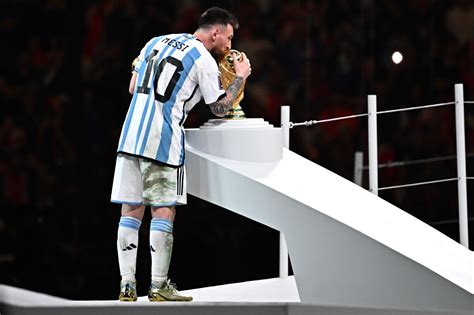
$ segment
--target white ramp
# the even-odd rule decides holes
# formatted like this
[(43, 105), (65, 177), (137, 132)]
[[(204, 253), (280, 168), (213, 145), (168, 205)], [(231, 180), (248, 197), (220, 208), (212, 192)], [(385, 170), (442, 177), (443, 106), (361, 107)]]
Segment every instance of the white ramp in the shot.
[[(410, 215), (349, 181), (286, 149), (275, 150), (274, 146), (281, 146), (281, 129), (262, 126), (245, 127), (243, 131), (236, 128), (204, 128), (187, 130), (188, 147), (187, 152), (188, 193), (235, 212), (283, 232), (286, 238), (301, 302), (314, 304), (359, 307), (376, 307), (400, 309), (460, 311), (470, 313), (474, 308), (474, 253)], [(255, 154), (256, 147), (260, 153)]]

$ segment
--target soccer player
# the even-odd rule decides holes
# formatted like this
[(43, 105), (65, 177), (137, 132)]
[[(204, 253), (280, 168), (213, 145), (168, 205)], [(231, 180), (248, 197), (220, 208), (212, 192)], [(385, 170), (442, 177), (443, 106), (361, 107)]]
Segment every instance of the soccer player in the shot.
[(120, 301), (137, 301), (135, 273), (139, 230), (146, 206), (150, 206), (152, 216), (149, 239), (151, 256), (151, 283), (148, 295), (149, 301), (191, 301), (192, 297), (181, 295), (168, 278), (168, 273), (173, 244), (173, 226), (176, 210), (175, 206), (186, 203), (186, 191), (184, 165), (185, 153), (185, 138), (183, 124), (190, 110), (202, 99), (214, 115), (222, 118), (231, 107), (237, 93), (251, 72), (250, 62), (243, 52), (240, 62), (233, 58), (236, 75), (234, 80), (224, 91), (220, 83), (217, 61), (230, 50), (234, 32), (238, 27), (238, 22), (235, 16), (222, 8), (212, 7), (205, 11), (199, 19), (198, 28), (194, 34), (170, 34), (152, 38), (143, 48), (133, 63), (129, 91), (133, 96), (123, 126), (118, 146), (111, 201), (122, 205), (118, 231), (117, 249), (121, 278)]

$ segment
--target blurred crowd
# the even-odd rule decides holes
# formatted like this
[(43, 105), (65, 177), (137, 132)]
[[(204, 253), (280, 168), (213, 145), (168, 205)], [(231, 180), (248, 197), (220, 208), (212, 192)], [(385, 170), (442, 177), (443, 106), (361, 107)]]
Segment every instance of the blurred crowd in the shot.
[[(119, 278), (115, 251), (116, 231), (120, 206), (111, 204), (109, 200), (117, 142), (130, 99), (128, 92), (131, 62), (150, 38), (165, 33), (194, 32), (199, 15), (209, 6), (218, 5), (233, 11), (241, 22), (232, 47), (246, 52), (252, 63), (252, 75), (248, 80), (242, 105), (247, 117), (261, 117), (278, 127), (280, 123), (280, 105), (291, 105), (291, 122), (330, 118), (367, 112), (367, 94), (377, 94), (378, 110), (407, 107), (454, 101), (454, 83), (464, 83), (465, 100), (474, 100), (474, 2), (467, 0), (445, 1), (438, 0), (384, 1), (369, 0), (241, 1), (132, 1), (122, 0), (76, 1), (58, 0), (36, 1), (7, 0), (0, 3), (0, 39), (2, 46), (0, 69), (0, 208), (0, 282), (75, 299), (92, 298), (115, 298)], [(192, 203), (176, 222), (177, 247), (171, 271), (187, 288), (277, 275), (278, 234), (191, 197)], [(455, 131), (453, 106), (379, 116), (379, 163), (455, 155)], [(294, 128), (291, 132), (290, 146), (292, 150), (350, 180), (354, 171), (354, 153), (361, 150), (367, 156), (367, 118), (361, 118)], [(452, 182), (415, 188), (383, 191), (379, 195), (427, 223), (457, 218), (457, 185)], [(385, 186), (456, 177), (456, 161), (447, 159), (439, 163), (380, 169), (379, 186)], [(197, 264), (192, 270), (179, 260), (189, 260), (190, 247), (186, 245), (192, 235), (203, 242), (202, 248), (211, 259)], [(474, 105), (466, 105), (466, 152), (474, 153)], [(186, 127), (198, 127), (213, 116), (206, 106), (198, 105), (189, 116)], [(434, 226), (451, 237), (457, 238), (456, 224)], [(393, 51), (400, 51), (405, 58), (399, 65), (390, 61)], [(474, 176), (473, 157), (468, 157), (468, 176)], [(258, 264), (254, 255), (266, 256)], [(145, 248), (140, 254), (146, 262), (147, 253)], [(148, 277), (146, 267), (142, 267), (143, 277)], [(259, 241), (249, 245), (248, 237)], [(471, 182), (468, 195), (474, 195)]]

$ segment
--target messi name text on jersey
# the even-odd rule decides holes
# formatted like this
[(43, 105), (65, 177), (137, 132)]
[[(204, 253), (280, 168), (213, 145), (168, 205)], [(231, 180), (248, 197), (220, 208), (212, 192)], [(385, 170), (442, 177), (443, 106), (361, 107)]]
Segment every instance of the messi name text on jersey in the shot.
[(185, 44), (174, 39), (171, 39), (166, 37), (161, 41), (172, 47), (182, 51), (184, 52), (189, 46), (190, 45)]

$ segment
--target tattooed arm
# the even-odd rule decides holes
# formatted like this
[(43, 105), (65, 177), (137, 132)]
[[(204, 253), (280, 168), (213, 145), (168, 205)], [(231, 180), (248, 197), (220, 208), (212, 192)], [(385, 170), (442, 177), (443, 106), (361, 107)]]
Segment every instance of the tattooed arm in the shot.
[(233, 81), (228, 87), (226, 91), (226, 95), (221, 99), (209, 105), (211, 112), (215, 115), (219, 117), (224, 117), (229, 109), (233, 106), (231, 105), (238, 95), (237, 94), (240, 89), (244, 83), (244, 77), (236, 76)]
[(232, 83), (227, 87), (226, 94), (223, 98), (209, 105), (211, 112), (215, 115), (219, 117), (224, 117), (232, 106), (232, 104), (238, 96), (238, 92), (244, 84), (246, 80), (251, 73), (251, 67), (250, 62), (247, 57), (245, 53), (242, 53), (242, 58), (239, 62), (234, 55), (234, 67), (236, 75)]

